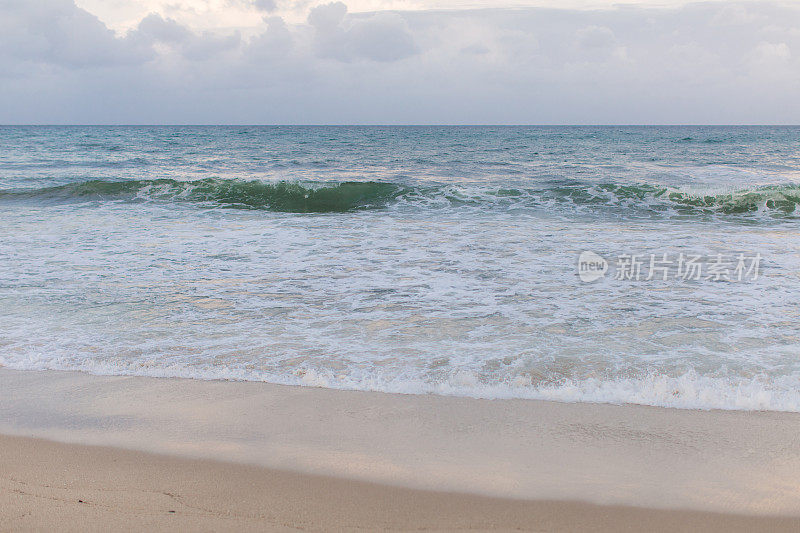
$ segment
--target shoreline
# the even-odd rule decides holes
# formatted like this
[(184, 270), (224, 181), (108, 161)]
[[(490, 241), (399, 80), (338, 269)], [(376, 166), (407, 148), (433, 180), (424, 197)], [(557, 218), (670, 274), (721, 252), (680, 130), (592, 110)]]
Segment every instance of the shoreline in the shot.
[[(38, 463), (47, 460), (42, 447), (61, 446), (91, 462), (103, 455), (157, 454), (156, 463), (215, 463), (215, 469), (253, 469), (264, 472), (318, 479), (302, 486), (319, 486), (318, 478), (373, 487), (369, 491), (434, 491), (462, 501), (481, 498), (537, 507), (550, 505), (579, 507), (603, 515), (662, 517), (663, 513), (689, 513), (705, 519), (745, 515), (782, 524), (785, 516), (800, 517), (800, 414), (775, 412), (697, 411), (630, 405), (564, 404), (537, 400), (495, 400), (346, 391), (254, 383), (94, 375), (51, 371), (17, 371), (0, 368), (0, 437), (5, 457), (8, 443), (16, 437), (46, 439), (64, 444), (38, 440), (20, 448)], [(628, 509), (633, 515), (619, 514), (618, 509)]]

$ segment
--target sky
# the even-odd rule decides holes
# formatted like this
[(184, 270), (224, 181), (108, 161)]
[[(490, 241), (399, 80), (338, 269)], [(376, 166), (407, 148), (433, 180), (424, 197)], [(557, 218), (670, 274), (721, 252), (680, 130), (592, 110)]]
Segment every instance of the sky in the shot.
[(0, 0), (0, 124), (800, 124), (800, 1), (731, 2), (636, 1), (623, 4), (599, 0), (532, 1), (417, 0)]

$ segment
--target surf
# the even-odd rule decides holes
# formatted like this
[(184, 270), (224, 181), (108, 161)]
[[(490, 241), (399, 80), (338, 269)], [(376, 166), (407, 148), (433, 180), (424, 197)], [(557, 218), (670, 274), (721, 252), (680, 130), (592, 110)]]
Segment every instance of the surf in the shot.
[(555, 180), (537, 187), (495, 187), (467, 184), (433, 184), (417, 185), (377, 181), (350, 181), (318, 183), (295, 181), (269, 181), (215, 178), (187, 181), (168, 179), (138, 180), (90, 180), (48, 187), (0, 190), (0, 201), (25, 201), (58, 203), (79, 202), (176, 202), (196, 204), (200, 206), (273, 211), (291, 213), (344, 213), (387, 208), (397, 204), (423, 209), (471, 207), (482, 209), (575, 209), (592, 212), (612, 211), (626, 216), (706, 216), (710, 215), (743, 216), (765, 215), (770, 218), (796, 218), (800, 202), (800, 184), (775, 184), (722, 191), (687, 190), (643, 183), (620, 184), (603, 182)]

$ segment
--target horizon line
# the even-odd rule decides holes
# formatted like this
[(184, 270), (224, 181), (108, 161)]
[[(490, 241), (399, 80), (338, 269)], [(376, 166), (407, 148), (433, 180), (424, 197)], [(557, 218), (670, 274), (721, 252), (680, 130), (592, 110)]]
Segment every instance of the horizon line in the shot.
[(2, 123), (0, 128), (13, 127), (510, 127), (654, 127), (800, 127), (800, 124), (739, 123), (735, 124), (715, 123), (668, 123), (664, 124), (650, 123), (632, 123), (620, 124), (586, 123), (571, 124), (567, 123), (520, 124), (490, 123), (480, 123), (468, 124), (446, 123), (415, 124), (411, 123), (396, 124), (368, 123), (358, 124), (336, 123), (301, 123), (297, 124), (287, 123), (216, 123), (165, 123), (161, 124), (135, 123)]

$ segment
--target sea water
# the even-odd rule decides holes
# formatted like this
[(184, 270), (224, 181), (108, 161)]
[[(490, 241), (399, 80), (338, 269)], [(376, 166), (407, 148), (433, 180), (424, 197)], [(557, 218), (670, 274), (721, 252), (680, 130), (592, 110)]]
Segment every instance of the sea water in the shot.
[(16, 369), (60, 369), (106, 374), (247, 380), (388, 392), (644, 404), (670, 407), (800, 411), (800, 127), (1, 127), (0, 132), (0, 365)]

